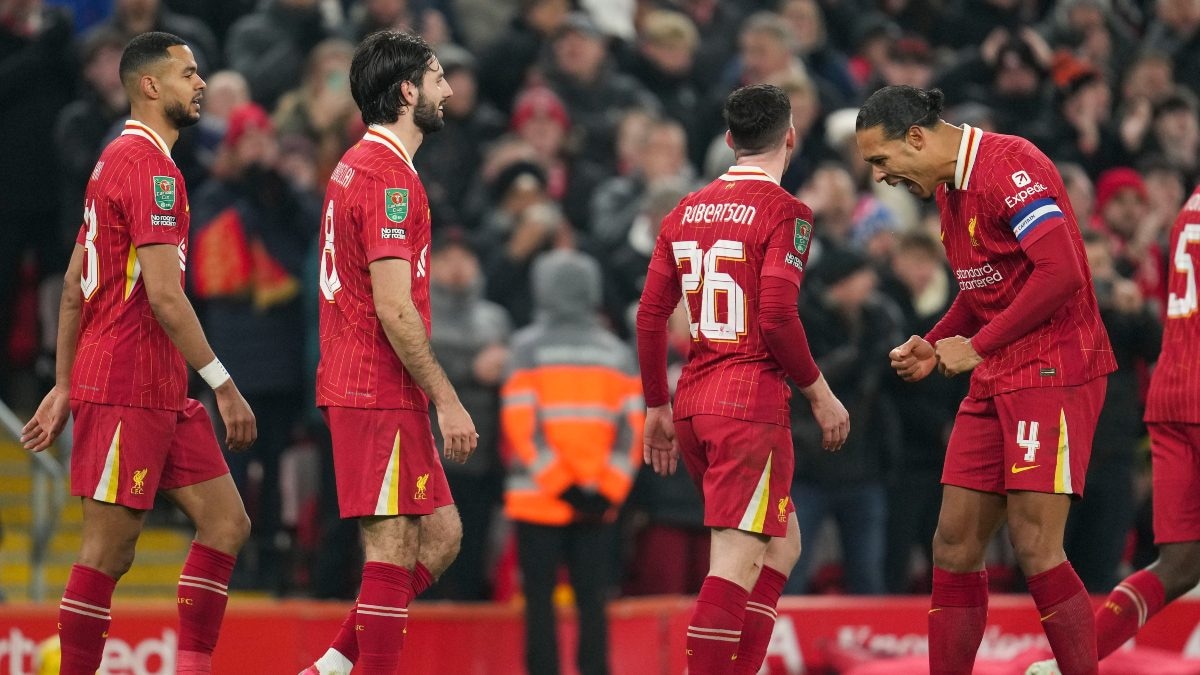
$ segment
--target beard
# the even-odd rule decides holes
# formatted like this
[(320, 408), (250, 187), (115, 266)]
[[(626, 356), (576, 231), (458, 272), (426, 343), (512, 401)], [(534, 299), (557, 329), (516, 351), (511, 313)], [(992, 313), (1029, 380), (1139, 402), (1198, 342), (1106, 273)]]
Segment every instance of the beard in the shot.
[(422, 94), (419, 94), (417, 103), (414, 107), (413, 116), (413, 120), (416, 127), (424, 134), (429, 134), (441, 130), (445, 124), (444, 119), (439, 115), (438, 106), (434, 104)]
[(199, 121), (200, 117), (199, 113), (192, 113), (190, 110), (190, 100), (187, 104), (176, 102), (169, 105), (165, 108), (165, 113), (168, 119), (178, 130), (184, 128), (194, 125)]

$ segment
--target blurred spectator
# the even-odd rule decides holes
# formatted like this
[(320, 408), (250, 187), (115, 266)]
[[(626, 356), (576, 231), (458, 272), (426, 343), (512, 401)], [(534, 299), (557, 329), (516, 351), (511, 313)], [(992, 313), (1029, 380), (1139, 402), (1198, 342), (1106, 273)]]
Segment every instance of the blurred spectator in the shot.
[(894, 377), (887, 365), (887, 352), (902, 341), (899, 314), (892, 302), (876, 293), (877, 277), (863, 254), (835, 245), (823, 247), (808, 272), (800, 311), (814, 357), (834, 393), (859, 424), (838, 453), (829, 453), (821, 448), (821, 432), (806, 405), (792, 406), (792, 425), (796, 456), (796, 469), (792, 495), (806, 555), (802, 556), (788, 581), (787, 592), (793, 594), (809, 591), (817, 539), (827, 518), (836, 521), (841, 546), (845, 591), (855, 594), (882, 594), (885, 588), (883, 575), (887, 517), (886, 477), (900, 449), (899, 419), (883, 379)]
[(307, 59), (304, 77), (299, 88), (283, 95), (273, 115), (280, 137), (299, 136), (307, 139), (315, 148), (319, 190), (323, 190), (329, 176), (345, 151), (362, 131), (361, 120), (350, 91), (349, 70), (354, 51), (353, 44), (339, 38), (332, 38), (317, 44)]
[(786, 0), (781, 4), (780, 11), (792, 35), (795, 54), (801, 59), (810, 77), (820, 83), (821, 98), (826, 108), (840, 107), (853, 104), (858, 99), (859, 93), (857, 85), (850, 73), (847, 56), (831, 44), (826, 33), (824, 15), (821, 5), (815, 0)]
[(1179, 87), (1156, 107), (1152, 124), (1152, 135), (1155, 147), (1171, 166), (1182, 173), (1190, 185), (1200, 174), (1200, 104), (1198, 104), (1196, 94), (1183, 87)]
[(1100, 233), (1085, 232), (1085, 247), (1102, 318), (1117, 358), (1118, 370), (1109, 376), (1106, 394), (1097, 425), (1086, 482), (1086, 497), (1072, 504), (1064, 545), (1087, 589), (1095, 594), (1110, 589), (1120, 580), (1119, 565), (1124, 555), (1129, 533), (1134, 523), (1135, 504), (1133, 491), (1138, 449), (1146, 431), (1142, 421), (1143, 405), (1138, 378), (1157, 357), (1161, 346), (1162, 328), (1156, 316), (1144, 301), (1135, 283), (1120, 276), (1115, 268), (1110, 240)]
[(1117, 129), (1111, 122), (1112, 108), (1111, 91), (1102, 73), (1093, 67), (1064, 53), (1056, 56), (1051, 74), (1055, 89), (1055, 98), (1058, 114), (1044, 120), (1048, 128), (1040, 132), (1046, 140), (1043, 146), (1048, 155), (1059, 161), (1069, 161), (1083, 166), (1091, 176), (1095, 176), (1106, 169), (1129, 161)]
[[(941, 471), (952, 422), (959, 404), (966, 393), (968, 380), (960, 378), (928, 377), (917, 383), (905, 383), (897, 377), (884, 377), (884, 389), (889, 392), (901, 421), (901, 451), (888, 483), (888, 514), (885, 583), (889, 593), (927, 592), (927, 585), (913, 585), (913, 578), (927, 579), (932, 566), (931, 547), (941, 501)], [(895, 303), (904, 319), (899, 332), (903, 335), (924, 335), (938, 322), (958, 294), (958, 288), (937, 237), (920, 231), (900, 236), (890, 263), (882, 272), (881, 291)], [(919, 552), (920, 568), (915, 575), (912, 565), (914, 550)]]
[[(281, 538), (279, 482), (279, 456), (289, 444), (307, 397), (303, 392), (304, 313), (301, 304), (300, 281), (310, 238), (315, 234), (321, 205), (313, 193), (295, 188), (276, 168), (280, 151), (267, 112), (251, 102), (234, 109), (210, 180), (195, 193), (188, 274), (205, 331), (215, 350), (220, 350), (224, 364), (243, 379), (242, 392), (255, 412), (259, 432), (254, 453), (227, 454), (231, 473), (246, 501), (253, 524), (252, 538), (239, 561), (239, 583), (282, 594), (291, 582), (287, 562), (289, 543)], [(255, 487), (250, 477), (250, 463), (261, 466), (261, 478)]]
[[(430, 271), (430, 292), (432, 327), (430, 344), (464, 406), (470, 414), (479, 437), (477, 448), (465, 464), (443, 462), (449, 484), (462, 521), (463, 532), (462, 547), (455, 561), (425, 597), (476, 601), (488, 599), (486, 565), (493, 511), (500, 501), (503, 470), (498, 457), (499, 429), (499, 387), (508, 356), (507, 342), (511, 331), (511, 323), (506, 310), (483, 298), (484, 280), (478, 259), (460, 230), (450, 229), (440, 233), (432, 248)], [(444, 448), (439, 429), (435, 433), (438, 449)]]
[(175, 34), (187, 42), (197, 62), (201, 75), (214, 72), (221, 67), (222, 60), (217, 41), (212, 31), (205, 23), (190, 16), (173, 13), (158, 0), (113, 0), (113, 14), (104, 22), (98, 25), (94, 30), (104, 27), (116, 30), (127, 41), (144, 32), (161, 31)]
[(1023, 25), (1027, 25), (1035, 18), (1032, 14), (1035, 3), (1030, 3), (1019, 0), (948, 0), (946, 9), (941, 14), (942, 24), (931, 36), (938, 44), (958, 49), (965, 48), (972, 48), (983, 43), (997, 28), (1014, 30)]
[(434, 223), (467, 224), (469, 217), (467, 201), (472, 187), (479, 179), (479, 170), (485, 146), (503, 132), (507, 120), (490, 102), (479, 100), (475, 61), (468, 51), (454, 45), (444, 45), (437, 50), (439, 60), (454, 94), (443, 103), (443, 118), (445, 125), (442, 130), (425, 138), (415, 163), (427, 192)]
[(650, 111), (634, 108), (625, 112), (617, 124), (615, 142), (615, 176), (627, 176), (639, 168), (648, 131), (657, 118)]
[(822, 242), (851, 248), (864, 253), (872, 260), (886, 260), (894, 243), (894, 232), (900, 227), (893, 213), (869, 192), (859, 192), (849, 171), (838, 162), (827, 162), (817, 169), (811, 180), (798, 194), (799, 198), (811, 207), (820, 226), (820, 238)]
[(196, 151), (198, 160), (206, 170), (210, 170), (224, 138), (227, 127), (229, 115), (233, 109), (250, 101), (249, 87), (244, 77), (238, 72), (231, 70), (223, 70), (205, 77), (207, 85), (202, 103), (203, 113), (196, 127)]
[(1159, 307), (1165, 307), (1166, 297), (1163, 256), (1160, 240), (1165, 224), (1153, 218), (1148, 205), (1146, 187), (1141, 177), (1133, 168), (1119, 167), (1103, 172), (1096, 183), (1096, 203), (1093, 219), (1093, 227), (1108, 235), (1111, 242), (1117, 274), (1134, 281), (1144, 297)]
[(642, 196), (663, 183), (686, 183), (695, 177), (687, 160), (686, 134), (682, 126), (673, 119), (653, 122), (646, 131), (643, 142), (636, 147), (639, 153), (629, 175), (615, 176), (600, 184), (592, 194), (591, 203), (590, 233), (597, 250), (606, 253), (625, 241), (635, 217), (638, 213)]
[(698, 74), (694, 67), (699, 35), (693, 23), (684, 14), (666, 10), (652, 10), (643, 17), (635, 49), (625, 53), (622, 68), (636, 78), (641, 85), (658, 97), (666, 116), (679, 122), (687, 132), (690, 147), (709, 139), (700, 139), (701, 130), (698, 126), (697, 109), (704, 94)]
[(55, 125), (54, 138), (62, 173), (60, 198), (61, 206), (60, 228), (53, 236), (65, 247), (67, 242), (72, 241), (80, 226), (84, 192), (90, 176), (105, 144), (118, 133), (117, 125), (129, 112), (129, 102), (119, 76), (119, 62), (128, 38), (110, 28), (100, 27), (89, 33), (81, 47), (83, 83), (81, 95), (61, 110)]
[(836, 155), (825, 142), (823, 126), (818, 124), (822, 116), (823, 109), (814, 83), (806, 76), (798, 72), (771, 79), (770, 83), (782, 88), (789, 98), (792, 110), (793, 126), (796, 130), (797, 143), (790, 162), (786, 168), (780, 182), (783, 189), (793, 192), (809, 179), (818, 164)]
[(529, 205), (518, 213), (511, 231), (498, 247), (489, 250), (490, 256), (485, 268), (488, 281), (488, 298), (505, 307), (518, 328), (527, 325), (534, 317), (532, 281), (530, 275), (534, 259), (541, 253), (557, 248), (575, 249), (575, 237), (561, 210), (553, 203), (542, 202)]
[(853, 24), (852, 43), (853, 49), (849, 65), (852, 76), (860, 88), (865, 88), (878, 77), (879, 72), (887, 62), (892, 45), (900, 36), (900, 28), (886, 16), (877, 12), (871, 12), (862, 16), (856, 17)]
[(1172, 60), (1165, 54), (1150, 47), (1132, 62), (1124, 72), (1122, 84), (1122, 98), (1125, 104), (1145, 99), (1152, 105), (1157, 105), (1163, 102), (1175, 89), (1174, 69)]
[[(40, 275), (58, 275), (65, 266), (67, 245), (57, 237), (59, 230), (51, 224), (59, 223), (60, 172), (54, 146), (54, 125), (61, 109), (71, 100), (78, 71), (70, 46), (72, 31), (70, 18), (61, 8), (44, 7), (40, 0), (0, 2), (0, 127), (5, 133), (4, 149), (0, 157), (0, 253), (0, 315), (6, 318), (0, 326), (0, 397), (6, 396), (13, 368), (10, 329), (18, 326), (15, 312), (26, 256), (34, 256)], [(29, 326), (37, 320), (32, 313), (24, 317), (23, 332), (33, 333)], [(27, 348), (36, 353), (36, 337)], [(79, 210), (77, 224), (83, 220)]]
[(1169, 239), (1170, 228), (1188, 196), (1187, 186), (1184, 175), (1165, 158), (1159, 155), (1148, 155), (1138, 163), (1138, 170), (1145, 184), (1151, 219), (1158, 223), (1159, 239), (1164, 246), (1169, 246)]
[(479, 54), (481, 66), (479, 81), (481, 94), (503, 111), (508, 112), (517, 93), (525, 87), (530, 70), (537, 62), (544, 47), (563, 24), (571, 7), (570, 0), (519, 0), (519, 10), (510, 27)]
[[(616, 70), (609, 61), (606, 39), (587, 14), (576, 12), (568, 16), (553, 39), (546, 75), (548, 85), (561, 99), (580, 138), (578, 150), (592, 161), (609, 168), (613, 166), (615, 128), (623, 111), (633, 108), (657, 111), (660, 106), (658, 100), (632, 77)], [(570, 211), (570, 203), (564, 205)]]
[[(508, 239), (515, 227), (520, 214), (529, 206), (547, 201), (547, 176), (541, 166), (532, 160), (515, 155), (502, 168), (494, 169), (495, 176), (485, 160), (480, 186), (476, 186), (475, 192), (487, 191), (487, 211), (482, 217), (482, 223), (475, 237), (477, 249), (490, 254)], [(509, 145), (515, 152), (526, 145)]]
[(734, 88), (746, 85), (766, 82), (769, 78), (791, 71), (806, 72), (805, 66), (796, 55), (796, 39), (780, 16), (773, 12), (759, 12), (748, 17), (742, 25), (738, 38), (739, 50), (727, 80), (719, 88), (719, 96), (723, 97)]
[(1161, 50), (1172, 58), (1176, 77), (1193, 92), (1200, 91), (1200, 4), (1192, 0), (1155, 0), (1155, 19), (1146, 32), (1143, 43)]
[(905, 85), (925, 89), (931, 86), (935, 74), (934, 65), (934, 55), (931, 47), (925, 39), (918, 36), (905, 36), (894, 41), (890, 46), (887, 59), (880, 68), (881, 85)]
[(397, 30), (418, 33), (431, 45), (436, 48), (451, 42), (451, 32), (447, 17), (427, 2), (420, 0), (364, 0), (352, 4), (343, 32), (346, 38), (353, 44), (357, 44), (369, 34), (382, 30)]
[(605, 308), (611, 324), (620, 336), (631, 336), (627, 320), (630, 311), (640, 298), (653, 249), (656, 243), (662, 220), (691, 191), (688, 182), (676, 180), (660, 182), (650, 187), (636, 201), (637, 209), (627, 233), (612, 252), (602, 258), (605, 262)]
[(1112, 81), (1129, 65), (1138, 42), (1137, 36), (1132, 29), (1113, 12), (1110, 0), (1065, 0), (1054, 4), (1047, 22), (1041, 31), (1051, 44), (1069, 49), (1075, 56), (1100, 72), (1107, 80)]
[(699, 31), (699, 42), (694, 61), (694, 69), (696, 73), (704, 74), (710, 77), (723, 71), (737, 48), (738, 32), (745, 15), (744, 3), (734, 0), (675, 0)]
[[(998, 130), (1003, 133), (1023, 131), (1026, 135), (1041, 129), (1051, 102), (1050, 91), (1046, 77), (1052, 64), (1053, 52), (1043, 38), (1029, 27), (1012, 30), (1001, 28), (992, 30), (969, 58), (962, 59), (938, 78), (936, 83), (947, 93), (947, 104), (952, 105), (967, 101), (982, 102), (992, 109)], [(960, 32), (957, 25), (953, 32)]]
[(533, 271), (539, 321), (514, 336), (510, 363), (502, 390), (502, 429), (509, 455), (505, 497), (507, 516), (515, 522), (525, 598), (526, 664), (530, 675), (552, 675), (560, 672), (553, 599), (560, 564), (567, 567), (579, 614), (577, 664), (582, 675), (609, 673), (605, 606), (616, 552), (613, 523), (641, 462), (641, 439), (644, 409), (633, 351), (597, 324), (595, 316), (600, 306), (602, 280), (598, 263), (578, 252), (558, 251), (539, 257)]
[(1078, 222), (1082, 228), (1087, 228), (1093, 221), (1093, 211), (1095, 204), (1095, 193), (1094, 186), (1086, 171), (1079, 164), (1059, 162), (1057, 167), (1064, 183), (1070, 204)]
[(273, 109), (283, 94), (301, 84), (307, 56), (316, 45), (331, 35), (317, 0), (265, 0), (256, 11), (241, 18), (230, 27), (227, 37), (225, 52), (228, 65), (246, 77), (254, 100), (268, 110)]
[[(573, 118), (561, 99), (550, 89), (538, 86), (522, 92), (515, 103), (510, 125), (513, 131), (534, 149), (536, 160), (546, 173), (546, 192), (550, 198), (559, 201), (571, 224), (581, 231), (587, 231), (590, 215), (588, 208), (590, 196), (605, 174), (598, 162), (596, 153), (574, 152), (568, 145)], [(605, 108), (601, 102), (592, 102), (600, 108)]]

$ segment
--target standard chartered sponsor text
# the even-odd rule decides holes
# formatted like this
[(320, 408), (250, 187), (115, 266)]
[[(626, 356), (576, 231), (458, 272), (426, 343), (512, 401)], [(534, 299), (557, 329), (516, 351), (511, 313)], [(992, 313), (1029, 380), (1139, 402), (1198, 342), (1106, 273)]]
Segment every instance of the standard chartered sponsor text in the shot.
[(955, 270), (955, 275), (961, 290), (967, 290), (976, 289), (998, 283), (1003, 280), (1003, 275), (988, 262), (982, 266)]

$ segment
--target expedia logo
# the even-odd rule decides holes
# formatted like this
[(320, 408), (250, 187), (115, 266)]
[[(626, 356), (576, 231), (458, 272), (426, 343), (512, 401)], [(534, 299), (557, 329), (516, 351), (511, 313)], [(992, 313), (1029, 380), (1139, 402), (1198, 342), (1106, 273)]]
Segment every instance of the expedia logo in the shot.
[(1013, 195), (1005, 198), (1005, 203), (1007, 207), (1012, 208), (1026, 201), (1032, 196), (1047, 190), (1047, 186), (1039, 182), (1025, 189), (1020, 191)]

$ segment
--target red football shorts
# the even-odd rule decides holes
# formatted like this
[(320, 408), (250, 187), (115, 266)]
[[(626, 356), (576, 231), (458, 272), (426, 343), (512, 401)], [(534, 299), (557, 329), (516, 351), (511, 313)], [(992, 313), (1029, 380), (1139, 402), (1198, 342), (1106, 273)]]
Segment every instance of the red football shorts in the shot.
[(1200, 480), (1200, 424), (1172, 423), (1148, 423), (1151, 445), (1153, 484), (1153, 520), (1156, 544), (1200, 541), (1200, 492), (1195, 488)]
[(989, 399), (965, 398), (959, 408), (947, 450), (942, 478), (942, 484), (1001, 494), (1014, 490), (1082, 496), (1095, 428), (1106, 391), (1107, 377), (1100, 377), (1078, 386), (1028, 388), (997, 395)]
[(794, 511), (790, 496), (794, 459), (791, 434), (787, 427), (774, 424), (749, 422), (717, 415), (698, 415), (675, 421), (676, 435), (685, 466), (700, 492), (704, 503), (704, 524), (709, 527), (731, 528), (778, 537), (785, 537), (789, 513)]
[(366, 409), (329, 406), (321, 409), (332, 435), (334, 466), (341, 518), (368, 516), (429, 515), (437, 508), (454, 503), (431, 431), (429, 412), (398, 409)]
[(168, 490), (196, 484), (227, 474), (229, 470), (220, 449), (207, 411), (197, 400), (188, 399), (182, 411), (111, 405), (73, 400), (71, 404), (74, 421), (71, 463), (71, 494), (141, 510), (151, 510), (157, 490)]

